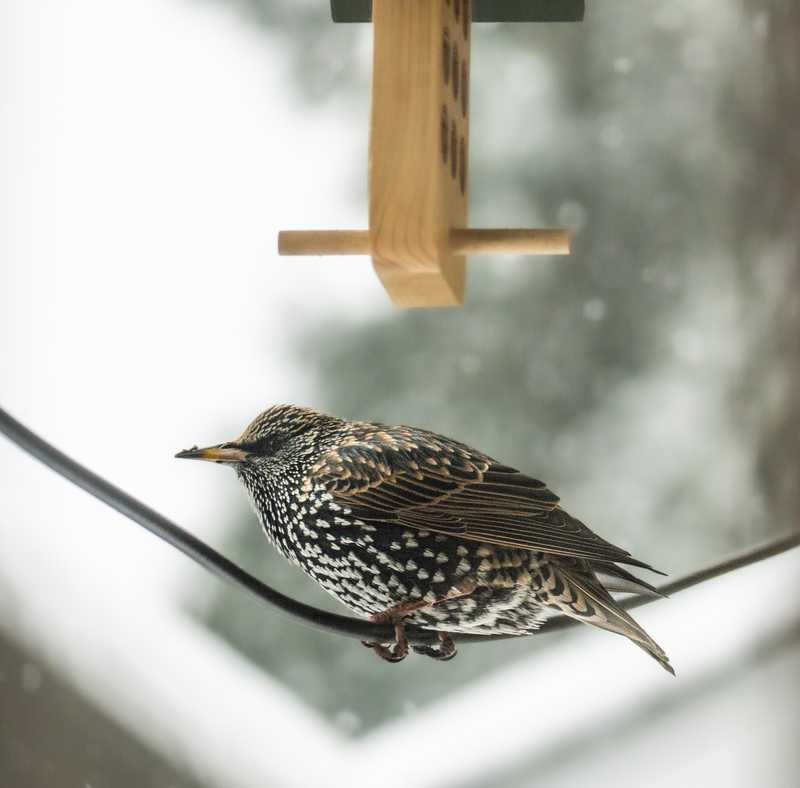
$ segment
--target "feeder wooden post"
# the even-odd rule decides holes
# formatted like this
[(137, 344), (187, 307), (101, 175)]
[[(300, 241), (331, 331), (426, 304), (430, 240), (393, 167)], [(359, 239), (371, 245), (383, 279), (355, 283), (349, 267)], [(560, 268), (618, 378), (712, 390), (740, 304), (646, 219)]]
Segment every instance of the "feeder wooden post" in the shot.
[(535, 254), (569, 254), (569, 235), (562, 229), (470, 229), (467, 220), (468, 203), (470, 48), (473, 5), (467, 0), (373, 0), (371, 10), (374, 38), (372, 96), (369, 157), (369, 230), (335, 231), (286, 231), (279, 233), (280, 254), (371, 254), (375, 271), (395, 305), (406, 307), (458, 306), (463, 303), (466, 277), (465, 255), (488, 253)]
[(465, 281), (465, 259), (451, 252), (449, 234), (452, 227), (466, 228), (467, 212), (468, 111), (470, 18), (462, 4), (437, 0), (373, 0), (374, 49), (369, 177), (370, 233), (374, 268), (395, 304), (402, 306), (435, 306), (463, 304)]

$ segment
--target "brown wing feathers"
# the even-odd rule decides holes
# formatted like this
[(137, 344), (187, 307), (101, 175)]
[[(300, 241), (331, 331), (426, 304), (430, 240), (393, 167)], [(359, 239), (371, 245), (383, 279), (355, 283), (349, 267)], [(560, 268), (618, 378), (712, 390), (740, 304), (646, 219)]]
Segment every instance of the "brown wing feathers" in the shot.
[(629, 553), (602, 539), (558, 506), (559, 499), (546, 485), (461, 444), (431, 433), (407, 428), (379, 428), (365, 424), (360, 435), (351, 442), (328, 453), (312, 470), (310, 481), (323, 484), (339, 503), (351, 509), (359, 518), (436, 532), (499, 545), (554, 553), (603, 562), (616, 562), (651, 569), (648, 565), (632, 558)]

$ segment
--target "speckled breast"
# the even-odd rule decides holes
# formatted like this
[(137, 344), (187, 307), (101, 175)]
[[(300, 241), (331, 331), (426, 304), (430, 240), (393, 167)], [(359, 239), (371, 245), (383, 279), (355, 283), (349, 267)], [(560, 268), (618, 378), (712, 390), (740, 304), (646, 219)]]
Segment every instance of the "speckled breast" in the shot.
[(537, 628), (545, 617), (542, 606), (537, 600), (530, 580), (539, 563), (538, 553), (506, 550), (425, 531), (403, 529), (391, 524), (370, 524), (356, 520), (324, 491), (314, 491), (306, 496), (271, 496), (266, 510), (254, 505), (255, 511), (264, 513), (262, 525), (269, 539), (286, 558), (303, 569), (327, 591), (352, 610), (366, 616), (384, 611), (400, 603), (424, 599), (432, 603), (445, 597), (461, 579), (473, 576), (480, 584), (469, 596), (445, 601), (409, 615), (409, 623), (439, 630), (523, 634)]

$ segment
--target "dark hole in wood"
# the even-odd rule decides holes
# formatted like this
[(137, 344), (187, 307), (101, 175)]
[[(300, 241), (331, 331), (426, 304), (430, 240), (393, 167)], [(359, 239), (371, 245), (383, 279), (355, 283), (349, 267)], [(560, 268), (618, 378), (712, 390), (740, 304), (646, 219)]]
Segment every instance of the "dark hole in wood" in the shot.
[(449, 81), (450, 65), (450, 49), (449, 32), (446, 27), (443, 31), (442, 58), (443, 76), (444, 84), (447, 85)]
[(441, 139), (440, 143), (441, 147), (442, 160), (446, 165), (448, 154), (448, 114), (446, 105), (443, 104), (441, 114), (440, 131)]
[(461, 0), (454, 0), (454, 15), (457, 22), (460, 18), (461, 6)]
[(458, 162), (457, 151), (457, 134), (455, 121), (451, 122), (450, 147), (451, 177), (455, 178), (457, 173), (457, 166)]
[(469, 0), (463, 0), (463, 11), (462, 22), (464, 39), (468, 40), (469, 35), (470, 21), (470, 5)]
[(461, 103), (462, 115), (466, 118), (468, 107), (468, 95), (469, 91), (467, 61), (462, 63), (461, 70), (461, 84), (460, 88), (461, 92)]
[(454, 42), (452, 49), (452, 66), (451, 70), (452, 74), (452, 85), (454, 98), (458, 101), (459, 93), (459, 84), (460, 80), (459, 67), (459, 57), (457, 45)]
[[(459, 151), (459, 182), (462, 195), (465, 194), (466, 182), (466, 168), (467, 164), (466, 161), (465, 138), (462, 136), (460, 140)], [(455, 153), (453, 153), (453, 158), (455, 158)]]

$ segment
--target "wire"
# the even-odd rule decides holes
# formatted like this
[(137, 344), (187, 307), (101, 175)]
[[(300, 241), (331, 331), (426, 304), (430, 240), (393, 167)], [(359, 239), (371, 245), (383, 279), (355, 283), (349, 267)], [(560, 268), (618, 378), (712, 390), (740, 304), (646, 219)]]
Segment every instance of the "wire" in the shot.
[[(83, 466), (38, 436), (0, 408), (0, 431), (20, 448), (71, 482), (168, 543), (216, 576), (232, 583), (307, 625), (320, 630), (371, 642), (390, 642), (394, 640), (393, 627), (324, 611), (291, 598), (265, 584), (173, 522)], [(795, 531), (665, 584), (657, 590), (663, 595), (674, 594), (707, 580), (789, 550), (800, 545), (800, 531)], [(565, 616), (558, 616), (548, 620), (536, 634), (562, 630), (582, 623)], [(410, 642), (420, 644), (436, 643), (437, 633), (408, 626), (406, 632)], [(461, 642), (481, 642), (518, 637), (513, 635), (477, 635), (455, 634), (452, 639)], [(645, 595), (630, 597), (621, 604), (628, 609), (648, 604), (660, 597)]]

